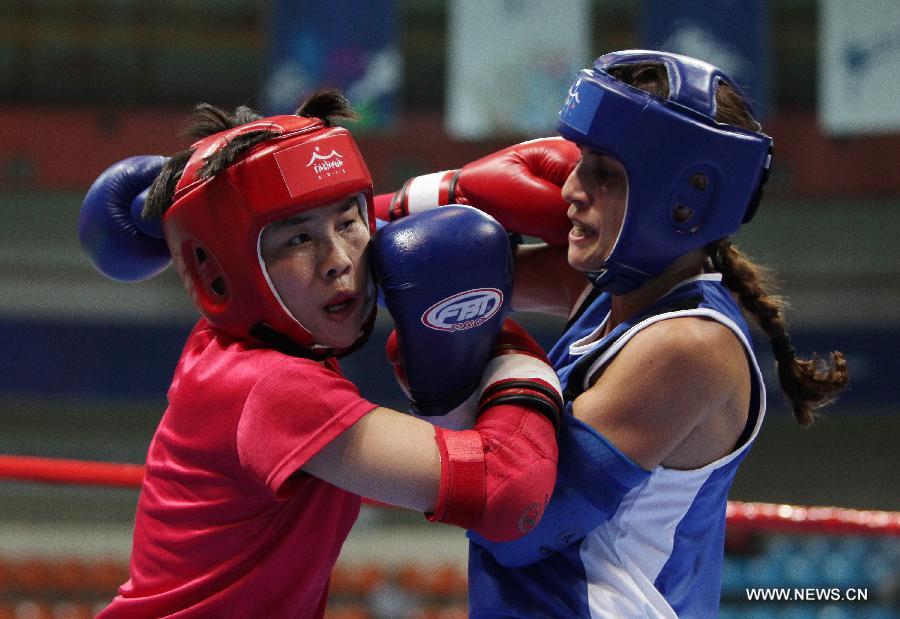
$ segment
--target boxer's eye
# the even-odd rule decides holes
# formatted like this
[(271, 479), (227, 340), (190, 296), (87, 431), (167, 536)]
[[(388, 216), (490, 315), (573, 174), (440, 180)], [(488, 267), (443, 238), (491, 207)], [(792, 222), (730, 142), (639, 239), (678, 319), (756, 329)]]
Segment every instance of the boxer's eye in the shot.
[(602, 181), (606, 181), (610, 179), (615, 177), (615, 173), (612, 171), (602, 166), (597, 166), (593, 171), (595, 175), (598, 179)]
[(305, 233), (301, 233), (293, 236), (288, 240), (287, 244), (291, 246), (297, 246), (302, 245), (311, 241), (312, 239), (310, 235)]

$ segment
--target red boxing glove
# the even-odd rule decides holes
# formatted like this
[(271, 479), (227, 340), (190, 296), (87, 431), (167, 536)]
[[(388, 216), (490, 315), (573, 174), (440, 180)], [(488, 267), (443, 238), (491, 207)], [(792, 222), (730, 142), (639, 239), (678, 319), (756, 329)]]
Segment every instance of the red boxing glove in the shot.
[(457, 170), (450, 170), (411, 178), (389, 200), (384, 194), (375, 198), (376, 216), (384, 220), (394, 220), (415, 212), (454, 203), (473, 206), (493, 216), (509, 231), (539, 238), (552, 245), (566, 246), (571, 225), (566, 213), (568, 205), (561, 197), (561, 188), (581, 157), (578, 146), (561, 138), (541, 138), (517, 144), (468, 164)]
[(539, 345), (513, 321), (507, 320), (496, 342), (494, 354), (483, 375), (479, 401), (479, 414), (473, 430), (452, 431), (437, 427), (435, 437), (442, 461), (441, 482), (437, 506), (428, 519), (471, 528), (491, 541), (507, 541), (519, 538), (537, 525), (550, 498), (555, 481), (558, 456), (556, 434), (562, 412), (563, 401), (559, 381)]

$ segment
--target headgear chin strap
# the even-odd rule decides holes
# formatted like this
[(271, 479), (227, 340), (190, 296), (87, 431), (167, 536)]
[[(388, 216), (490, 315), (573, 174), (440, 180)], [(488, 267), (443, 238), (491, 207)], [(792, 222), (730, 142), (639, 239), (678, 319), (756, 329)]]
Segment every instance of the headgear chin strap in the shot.
[[(772, 139), (764, 134), (716, 122), (716, 89), (723, 82), (743, 96), (741, 90), (723, 71), (707, 63), (677, 54), (643, 50), (631, 50), (607, 54), (597, 59), (591, 69), (582, 70), (570, 89), (559, 115), (558, 131), (564, 138), (621, 161), (627, 173), (628, 195), (624, 219), (615, 245), (599, 271), (588, 274), (593, 284), (613, 294), (625, 294), (660, 274), (672, 261), (685, 253), (732, 234), (753, 217), (771, 164)], [(662, 64), (667, 71), (670, 89), (669, 99), (662, 99), (617, 80), (608, 72), (611, 67), (648, 62)]]
[[(260, 235), (267, 224), (355, 195), (373, 233), (375, 224), (371, 177), (350, 133), (342, 127), (326, 127), (320, 119), (295, 116), (275, 116), (254, 121), (198, 141), (177, 185), (172, 204), (163, 218), (163, 228), (174, 262), (197, 308), (212, 324), (238, 338), (256, 340), (292, 353), (317, 358), (345, 354), (364, 341), (372, 329), (376, 309), (374, 290), (368, 291), (370, 308), (357, 342), (338, 351), (316, 344), (312, 334), (287, 310), (267, 276), (259, 247)], [(259, 143), (216, 176), (204, 179), (198, 175), (207, 158), (237, 136), (264, 129), (278, 135)]]

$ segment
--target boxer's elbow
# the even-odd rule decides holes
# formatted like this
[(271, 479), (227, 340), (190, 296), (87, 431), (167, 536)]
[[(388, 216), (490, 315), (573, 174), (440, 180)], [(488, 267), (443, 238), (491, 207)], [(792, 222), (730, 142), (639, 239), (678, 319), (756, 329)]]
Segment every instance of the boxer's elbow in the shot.
[(556, 477), (556, 460), (555, 453), (553, 458), (541, 458), (509, 476), (489, 493), (482, 519), (473, 530), (489, 540), (497, 542), (512, 541), (521, 538), (537, 526), (551, 497)]
[(525, 535), (538, 524), (550, 499), (556, 480), (558, 457), (556, 429), (550, 419), (530, 409), (519, 407), (519, 415), (510, 415), (517, 407), (506, 405), (490, 409), (479, 421), (478, 427), (484, 431), (485, 460), (487, 476), (487, 497), (484, 514), (474, 531), (492, 541), (512, 541)]

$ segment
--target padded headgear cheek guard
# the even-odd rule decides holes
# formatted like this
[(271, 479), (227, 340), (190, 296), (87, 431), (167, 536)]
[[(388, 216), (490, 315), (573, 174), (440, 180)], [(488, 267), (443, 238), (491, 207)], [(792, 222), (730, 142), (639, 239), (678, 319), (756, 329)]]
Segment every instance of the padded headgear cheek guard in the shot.
[[(625, 294), (660, 274), (677, 257), (735, 232), (754, 215), (771, 164), (772, 140), (768, 135), (716, 122), (716, 89), (723, 82), (742, 94), (738, 86), (723, 72), (710, 64), (680, 55), (652, 51), (636, 50), (606, 54), (595, 61), (593, 68), (581, 71), (570, 89), (559, 115), (558, 131), (564, 138), (620, 161), (626, 170), (628, 187), (626, 211), (616, 244), (600, 269), (588, 275), (595, 285), (614, 294)], [(661, 63), (667, 71), (670, 87), (669, 99), (662, 99), (617, 80), (608, 71), (611, 67), (646, 62)]]
[[(176, 267), (197, 308), (213, 325), (240, 339), (257, 339), (266, 344), (299, 349), (302, 354), (318, 358), (344, 354), (366, 339), (374, 322), (374, 303), (356, 343), (347, 349), (333, 350), (316, 344), (312, 334), (287, 310), (269, 279), (260, 251), (260, 234), (268, 224), (348, 197), (357, 196), (371, 232), (375, 223), (371, 176), (349, 131), (339, 127), (325, 127), (320, 119), (295, 116), (275, 116), (248, 123), (198, 141), (176, 188), (173, 202), (163, 218), (163, 229)], [(258, 144), (216, 176), (202, 179), (198, 175), (206, 159), (239, 135), (264, 129), (279, 134)]]

